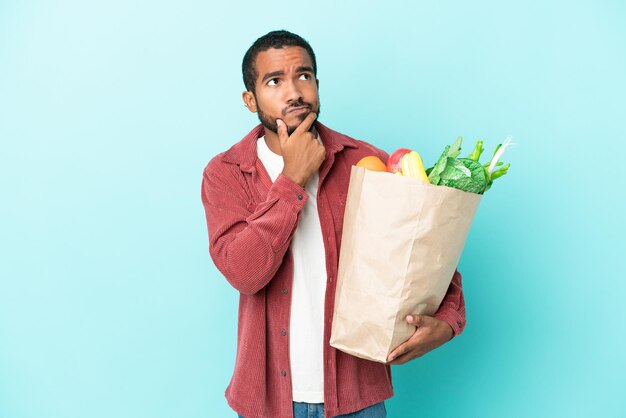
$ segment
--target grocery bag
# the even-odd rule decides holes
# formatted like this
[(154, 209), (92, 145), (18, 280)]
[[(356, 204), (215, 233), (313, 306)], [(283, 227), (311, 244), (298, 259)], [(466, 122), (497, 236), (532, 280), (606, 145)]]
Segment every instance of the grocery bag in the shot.
[(444, 186), (434, 186), (418, 180), (385, 172), (370, 171), (362, 167), (353, 166), (346, 203), (330, 344), (340, 350), (358, 357), (384, 363), (391, 351), (411, 337), (416, 328), (404, 321), (407, 314), (434, 314), (443, 300), (458, 264), (469, 229), (482, 195), (467, 192)]

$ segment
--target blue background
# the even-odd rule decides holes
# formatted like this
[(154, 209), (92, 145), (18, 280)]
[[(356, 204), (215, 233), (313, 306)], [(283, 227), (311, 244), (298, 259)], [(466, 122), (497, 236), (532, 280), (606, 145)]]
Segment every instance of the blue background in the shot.
[(476, 138), (484, 138), (489, 152), (510, 133), (518, 144), (504, 157), (513, 167), (483, 198), (458, 269), (463, 273), (468, 325), (463, 335), (416, 361), (393, 368), (396, 396), (386, 404), (391, 417), (614, 417), (626, 416), (625, 283), (621, 267), (625, 246), (623, 159), (626, 85), (626, 8), (621, 1), (439, 2), (394, 2), (320, 1), (313, 3), (251, 2), (217, 6), (199, 1), (0, 1), (0, 416), (4, 418), (182, 418), (234, 416), (222, 396), (234, 366), (237, 295), (211, 263), (200, 192), (201, 172), (210, 158), (243, 137), (258, 120), (243, 107), (240, 65), (245, 50), (259, 35), (283, 27), (309, 39), (318, 57), (322, 122), (341, 132), (373, 143), (390, 152), (399, 147), (416, 148), (430, 166), (446, 144), (463, 134), (467, 153)]

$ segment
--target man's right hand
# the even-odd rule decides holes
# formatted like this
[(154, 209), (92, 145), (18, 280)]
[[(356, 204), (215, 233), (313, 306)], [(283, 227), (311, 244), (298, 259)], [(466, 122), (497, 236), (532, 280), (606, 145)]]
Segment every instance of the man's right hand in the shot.
[(313, 134), (309, 130), (315, 120), (317, 115), (311, 111), (307, 116), (300, 124), (292, 134), (288, 135), (286, 124), (281, 119), (277, 119), (279, 143), (284, 162), (284, 167), (282, 173), (290, 179), (304, 187), (310, 176), (318, 170), (325, 158), (326, 152), (324, 146), (318, 142)]

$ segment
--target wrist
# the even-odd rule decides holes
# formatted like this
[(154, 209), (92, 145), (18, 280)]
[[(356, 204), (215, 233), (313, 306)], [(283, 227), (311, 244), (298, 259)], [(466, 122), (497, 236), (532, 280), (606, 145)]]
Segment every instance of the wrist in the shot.
[(294, 182), (300, 185), (300, 186), (304, 188), (306, 183), (307, 179), (300, 175), (290, 173), (289, 171), (283, 170), (281, 174), (282, 174), (287, 177)]
[(452, 326), (448, 323), (446, 321), (442, 321), (444, 325), (443, 326), (445, 330), (445, 337), (444, 337), (446, 342), (450, 341), (454, 336), (454, 330)]

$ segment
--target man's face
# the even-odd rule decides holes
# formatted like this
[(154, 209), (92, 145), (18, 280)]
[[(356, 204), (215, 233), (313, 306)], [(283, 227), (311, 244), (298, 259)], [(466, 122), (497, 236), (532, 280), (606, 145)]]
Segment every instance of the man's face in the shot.
[(312, 61), (306, 50), (300, 47), (287, 47), (279, 49), (272, 48), (258, 54), (256, 61), (256, 68), (258, 75), (255, 85), (256, 93), (244, 92), (244, 100), (251, 111), (256, 111), (263, 127), (277, 134), (277, 119), (281, 119), (287, 126), (290, 135), (311, 111), (319, 115), (320, 107), (318, 92), (318, 80), (315, 79)]

